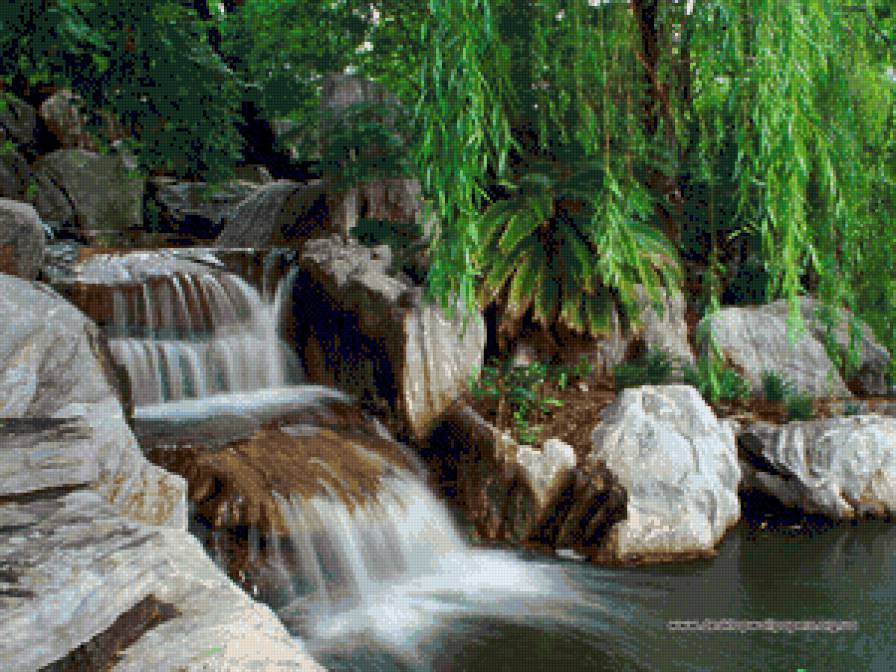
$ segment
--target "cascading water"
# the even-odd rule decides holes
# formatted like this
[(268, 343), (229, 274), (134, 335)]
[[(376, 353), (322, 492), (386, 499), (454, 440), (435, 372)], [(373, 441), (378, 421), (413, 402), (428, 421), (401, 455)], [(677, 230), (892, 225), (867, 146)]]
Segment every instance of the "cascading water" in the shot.
[[(294, 270), (276, 279), (271, 256), (264, 260), (259, 292), (246, 281), (221, 269), (212, 255), (157, 252), (94, 256), (78, 267), (79, 283), (90, 286), (81, 306), (106, 328), (114, 358), (128, 370), (135, 403), (135, 427), (143, 445), (169, 451), (159, 460), (177, 460), (178, 445), (204, 446), (183, 473), (190, 481), (203, 459), (214, 464), (217, 479), (233, 465), (243, 440), (256, 443), (236, 472), (235, 483), (275, 452), (292, 467), (299, 492), (269, 490), (286, 533), (249, 526), (244, 539), (249, 562), (270, 578), (264, 595), (288, 626), (321, 656), (344, 655), (365, 643), (402, 661), (421, 664), (419, 646), (434, 632), (466, 618), (496, 618), (506, 622), (558, 617), (576, 598), (558, 565), (521, 559), (517, 553), (472, 548), (464, 539), (450, 513), (430, 492), (414, 459), (396, 446), (380, 426), (380, 443), (364, 441), (350, 431), (321, 430), (320, 408), (348, 401), (333, 389), (298, 384), (302, 370), (278, 334), (278, 324), (295, 276)], [(221, 545), (222, 536), (247, 527), (236, 520), (241, 495), (215, 508), (213, 529), (194, 527), (220, 565), (227, 568), (234, 546)], [(283, 441), (285, 436), (311, 441), (284, 449), (258, 440)], [(321, 431), (337, 440), (336, 453), (320, 449)], [(282, 485), (288, 477), (273, 465), (265, 473)]]
[(263, 297), (243, 279), (208, 265), (163, 252), (120, 255), (94, 255), (78, 269), (81, 282), (102, 285), (111, 300), (112, 310), (104, 322), (113, 356), (127, 369), (136, 406), (190, 398), (202, 398), (221, 393), (260, 390), (298, 382), (299, 367), (295, 356), (279, 339), (277, 327), (280, 312), (294, 277), (294, 271), (281, 280), (274, 291), (266, 287)]

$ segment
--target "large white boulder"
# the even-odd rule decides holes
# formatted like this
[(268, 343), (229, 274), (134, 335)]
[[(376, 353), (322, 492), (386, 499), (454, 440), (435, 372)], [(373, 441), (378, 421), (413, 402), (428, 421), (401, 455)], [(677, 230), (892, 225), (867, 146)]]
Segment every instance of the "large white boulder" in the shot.
[(471, 375), (481, 367), (485, 343), (485, 327), (480, 314), (471, 315), (466, 325), (460, 310), (449, 320), (438, 305), (426, 301), (422, 289), (389, 273), (390, 251), (385, 247), (370, 249), (352, 241), (347, 242), (334, 236), (306, 242), (299, 262), (300, 274), (296, 282), (296, 305), (315, 307), (305, 311), (297, 327), (299, 331), (298, 344), (305, 352), (306, 369), (313, 381), (339, 386), (353, 394), (383, 399), (391, 405), (415, 438), (423, 439), (436, 423), (439, 417), (465, 390)]
[(592, 434), (593, 448), (587, 459), (589, 463), (604, 464), (627, 492), (627, 517), (613, 528), (605, 543), (607, 553), (620, 560), (665, 559), (673, 557), (710, 554), (726, 532), (741, 517), (737, 489), (740, 478), (734, 434), (729, 424), (718, 420), (694, 388), (682, 384), (625, 389), (614, 404), (604, 410), (602, 420)]
[[(186, 525), (186, 486), (181, 478), (166, 472), (145, 459), (127, 422), (115, 387), (116, 377), (108, 350), (96, 326), (79, 311), (46, 286), (0, 274), (0, 381), (0, 418), (82, 418), (90, 438), (61, 444), (56, 459), (95, 464), (96, 478), (90, 483), (124, 515), (146, 523), (184, 529)], [(0, 491), (21, 492), (10, 481), (0, 480)], [(13, 470), (2, 477), (19, 483), (24, 477)], [(43, 477), (30, 471), (23, 485), (29, 488), (29, 478), (38, 483)], [(11, 464), (20, 464), (10, 456)]]

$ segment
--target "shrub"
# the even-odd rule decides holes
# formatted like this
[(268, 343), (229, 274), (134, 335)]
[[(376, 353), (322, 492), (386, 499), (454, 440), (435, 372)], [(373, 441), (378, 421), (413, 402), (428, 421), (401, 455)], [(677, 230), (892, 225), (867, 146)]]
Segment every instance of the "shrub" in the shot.
[(696, 365), (684, 367), (684, 381), (696, 388), (701, 395), (712, 404), (716, 404), (722, 401), (732, 401), (739, 398), (744, 399), (748, 398), (751, 392), (749, 384), (732, 368), (727, 365), (720, 358), (711, 356), (703, 356), (697, 360)]
[(813, 399), (810, 395), (801, 392), (797, 392), (788, 396), (785, 401), (785, 406), (787, 413), (788, 420), (808, 420), (814, 417)]
[(792, 383), (773, 371), (764, 371), (762, 375), (762, 386), (764, 398), (770, 402), (782, 402), (795, 391)]
[(659, 385), (668, 382), (675, 370), (675, 362), (668, 352), (661, 350), (648, 350), (644, 355), (633, 361), (620, 364), (614, 368), (614, 380), (617, 389), (647, 385)]
[(502, 362), (493, 357), (482, 369), (479, 379), (471, 384), (471, 391), (475, 399), (490, 399), (498, 404), (496, 423), (500, 429), (508, 406), (511, 415), (515, 436), (521, 443), (533, 443), (537, 440), (539, 427), (530, 424), (531, 413), (536, 411), (546, 414), (563, 405), (562, 401), (546, 394), (545, 386), (546, 382), (554, 382), (562, 391), (571, 382), (589, 375), (594, 367), (582, 357), (578, 364), (553, 366), (539, 362), (513, 366), (510, 361)]

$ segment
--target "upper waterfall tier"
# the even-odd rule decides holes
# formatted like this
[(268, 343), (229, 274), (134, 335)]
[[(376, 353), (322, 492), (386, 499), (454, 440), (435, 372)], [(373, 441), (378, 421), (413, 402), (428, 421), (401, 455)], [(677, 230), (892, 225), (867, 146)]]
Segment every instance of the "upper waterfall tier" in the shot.
[(291, 289), (294, 273), (286, 273), (273, 288), (265, 276), (261, 293), (243, 279), (224, 270), (214, 256), (161, 251), (93, 255), (76, 267), (76, 278), (63, 289), (70, 299), (106, 330), (113, 356), (128, 371), (135, 405), (140, 405), (281, 386), (301, 380), (301, 370), (296, 357), (279, 338), (278, 327), (281, 312)]

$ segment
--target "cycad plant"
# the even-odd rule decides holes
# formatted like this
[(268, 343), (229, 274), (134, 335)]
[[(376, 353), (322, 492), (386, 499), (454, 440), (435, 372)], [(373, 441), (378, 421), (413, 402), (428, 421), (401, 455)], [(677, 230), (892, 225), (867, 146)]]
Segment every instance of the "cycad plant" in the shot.
[(535, 157), (522, 162), (515, 178), (507, 182), (509, 197), (492, 203), (481, 219), (479, 258), (481, 274), (480, 301), (483, 306), (496, 299), (501, 311), (501, 331), (512, 338), (527, 313), (546, 329), (560, 323), (575, 333), (595, 336), (611, 332), (614, 312), (617, 308), (634, 306), (636, 283), (652, 287), (676, 285), (680, 276), (674, 248), (648, 220), (653, 208), (645, 190), (635, 183), (620, 186), (600, 161), (582, 157), (572, 150), (549, 158)]

